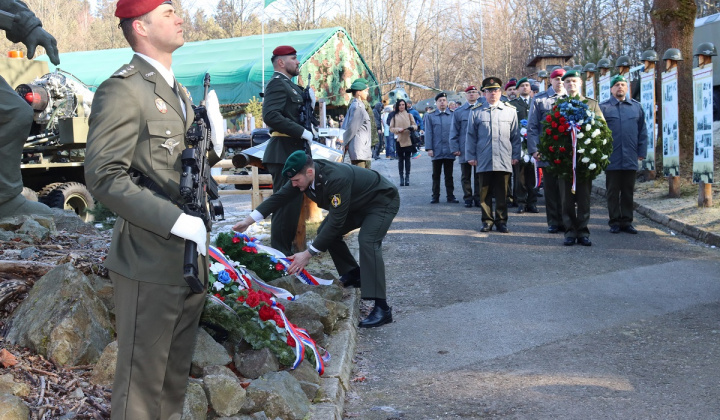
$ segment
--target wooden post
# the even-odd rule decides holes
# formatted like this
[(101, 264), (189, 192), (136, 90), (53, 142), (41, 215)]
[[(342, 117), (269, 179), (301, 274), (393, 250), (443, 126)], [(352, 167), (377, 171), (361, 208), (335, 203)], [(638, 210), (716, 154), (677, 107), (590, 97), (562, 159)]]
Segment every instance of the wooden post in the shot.
[(707, 183), (700, 181), (698, 185), (699, 188), (698, 193), (698, 207), (703, 208), (708, 208), (713, 206), (712, 191), (712, 184)]
[[(679, 175), (677, 176), (668, 176), (668, 183), (669, 189), (668, 196), (671, 198), (680, 198), (680, 179)], [(672, 68), (677, 67), (677, 61), (668, 59), (666, 61), (666, 72), (671, 70)], [(663, 143), (667, 140), (663, 138)]]
[(262, 203), (263, 200), (261, 196), (259, 184), (259, 179), (258, 175), (259, 175), (258, 169), (256, 166), (252, 166), (252, 191), (251, 206), (253, 210)]
[[(645, 180), (655, 180), (657, 176), (656, 170), (645, 169), (644, 174)], [(655, 62), (651, 61), (644, 61), (645, 72), (655, 71)], [(655, 138), (655, 132), (656, 118), (653, 122), (653, 132), (650, 137), (653, 139)], [(657, 165), (657, 160), (654, 164)]]

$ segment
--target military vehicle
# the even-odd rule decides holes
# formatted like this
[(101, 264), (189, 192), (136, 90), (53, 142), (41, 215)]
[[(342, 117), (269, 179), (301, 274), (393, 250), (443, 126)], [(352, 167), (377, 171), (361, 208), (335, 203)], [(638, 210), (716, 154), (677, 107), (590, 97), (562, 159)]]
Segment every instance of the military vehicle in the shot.
[(37, 200), (51, 207), (73, 210), (85, 221), (93, 220), (89, 211), (94, 207), (94, 200), (84, 184), (84, 154), (88, 131), (88, 119), (94, 94), (89, 87), (71, 75), (60, 70), (50, 73), (47, 62), (17, 58), (2, 58), (0, 60), (0, 74), (34, 110), (33, 125), (29, 136), (25, 141), (21, 161), (22, 176), (25, 189), (24, 194), (28, 199)]

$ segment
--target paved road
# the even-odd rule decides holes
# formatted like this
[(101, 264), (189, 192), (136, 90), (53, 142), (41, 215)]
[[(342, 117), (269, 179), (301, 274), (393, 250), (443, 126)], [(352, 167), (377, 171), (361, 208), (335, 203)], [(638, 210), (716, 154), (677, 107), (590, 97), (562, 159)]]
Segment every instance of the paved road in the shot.
[[(360, 331), (354, 383), (346, 400), (345, 418), (374, 419), (471, 419), (484, 418), (543, 419), (720, 419), (720, 362), (720, 263), (717, 250), (674, 236), (646, 219), (636, 220), (640, 235), (607, 233), (607, 213), (602, 200), (594, 198), (590, 228), (593, 247), (562, 247), (562, 235), (547, 233), (543, 206), (540, 214), (510, 214), (510, 234), (480, 233), (480, 209), (445, 203), (430, 205), (430, 160), (425, 156), (412, 161), (411, 187), (400, 187), (402, 205), (384, 244), (388, 275), (389, 303), (393, 306), (395, 322), (378, 329)], [(373, 168), (397, 182), (397, 161), (373, 161)], [(459, 169), (456, 165), (456, 194), (460, 198)]]

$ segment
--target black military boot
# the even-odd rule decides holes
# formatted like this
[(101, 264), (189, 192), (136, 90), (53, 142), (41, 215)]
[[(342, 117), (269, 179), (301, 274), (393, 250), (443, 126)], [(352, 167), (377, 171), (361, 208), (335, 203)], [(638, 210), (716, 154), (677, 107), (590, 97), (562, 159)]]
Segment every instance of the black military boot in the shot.
[(406, 173), (405, 177), (405, 181), (404, 185), (407, 186), (411, 185), (409, 183), (409, 173)]
[(404, 186), (405, 184), (405, 179), (403, 175), (402, 176), (402, 172), (399, 176), (400, 180), (399, 184), (400, 186)]

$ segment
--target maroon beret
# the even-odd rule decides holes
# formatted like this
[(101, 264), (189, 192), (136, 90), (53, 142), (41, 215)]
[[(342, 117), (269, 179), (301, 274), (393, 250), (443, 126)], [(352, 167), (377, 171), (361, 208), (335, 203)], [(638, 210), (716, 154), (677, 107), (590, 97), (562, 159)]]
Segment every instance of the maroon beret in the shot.
[(565, 70), (561, 68), (556, 68), (558, 69), (553, 70), (551, 74), (550, 73), (550, 78), (553, 79), (557, 77), (562, 77), (566, 72)]
[(511, 80), (505, 85), (504, 90), (506, 90), (510, 87), (515, 87), (516, 85), (516, 80)]
[(121, 19), (133, 18), (141, 16), (153, 10), (163, 3), (172, 4), (172, 2), (168, 0), (119, 0), (116, 6), (115, 16)]
[(478, 90), (475, 86), (471, 85), (469, 86), (465, 89), (465, 92), (469, 92), (471, 90), (476, 90), (476, 91)]
[(293, 47), (289, 46), (278, 46), (278, 47), (274, 49), (272, 54), (275, 56), (281, 56), (296, 55), (297, 53), (295, 49)]

